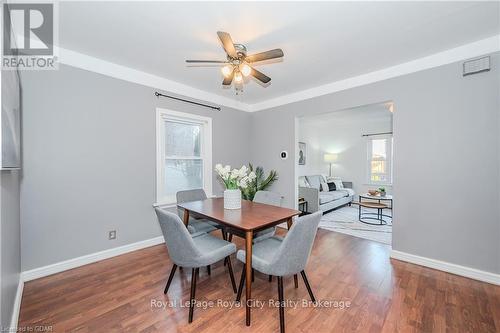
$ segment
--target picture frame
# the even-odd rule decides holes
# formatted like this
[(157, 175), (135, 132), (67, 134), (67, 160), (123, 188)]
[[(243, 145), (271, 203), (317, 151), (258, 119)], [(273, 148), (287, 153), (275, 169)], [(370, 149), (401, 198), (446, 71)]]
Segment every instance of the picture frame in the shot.
[(304, 165), (306, 164), (307, 154), (307, 146), (305, 142), (298, 142), (298, 164), (300, 165)]

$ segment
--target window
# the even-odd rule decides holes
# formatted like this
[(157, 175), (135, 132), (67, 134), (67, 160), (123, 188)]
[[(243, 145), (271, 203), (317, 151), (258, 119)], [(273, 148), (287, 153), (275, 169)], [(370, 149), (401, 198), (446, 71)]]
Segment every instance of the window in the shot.
[(388, 185), (392, 184), (392, 150), (393, 140), (392, 136), (378, 136), (368, 140), (367, 147), (367, 157), (368, 183), (373, 184)]
[(212, 140), (211, 127), (211, 119), (204, 117), (162, 109), (157, 109), (157, 203), (162, 204), (171, 204), (176, 202), (176, 193), (181, 190), (202, 188), (206, 191), (207, 195), (211, 195), (212, 187), (212, 175), (211, 144)]

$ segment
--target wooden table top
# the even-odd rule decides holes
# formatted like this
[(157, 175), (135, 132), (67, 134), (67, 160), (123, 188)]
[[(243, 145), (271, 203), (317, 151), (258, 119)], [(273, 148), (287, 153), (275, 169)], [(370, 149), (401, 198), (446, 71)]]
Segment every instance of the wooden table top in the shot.
[(252, 231), (275, 225), (301, 213), (302, 212), (292, 209), (285, 208), (244, 200), (242, 200), (241, 209), (229, 210), (224, 208), (223, 198), (210, 198), (205, 200), (182, 203), (177, 206), (230, 227), (246, 231)]

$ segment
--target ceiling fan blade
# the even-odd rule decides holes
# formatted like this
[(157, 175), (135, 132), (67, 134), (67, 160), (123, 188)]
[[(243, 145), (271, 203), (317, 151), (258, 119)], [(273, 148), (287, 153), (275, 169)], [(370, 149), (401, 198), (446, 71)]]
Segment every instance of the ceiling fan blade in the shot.
[(274, 49), (268, 51), (247, 56), (245, 59), (246, 62), (256, 62), (266, 60), (283, 57), (284, 55), (283, 51), (280, 49)]
[(186, 60), (186, 63), (228, 63), (228, 61), (224, 61), (210, 60)]
[(227, 86), (231, 85), (234, 75), (234, 69), (232, 73), (231, 71), (231, 73), (228, 77), (224, 77), (224, 79), (222, 83), (222, 85)]
[(255, 78), (264, 83), (267, 83), (271, 81), (271, 78), (261, 72), (257, 70), (252, 67), (251, 66), (252, 71), (251, 71), (250, 75), (254, 76)]
[(223, 47), (225, 51), (229, 56), (233, 58), (237, 58), (237, 53), (232, 40), (230, 34), (226, 32), (218, 31), (217, 34), (223, 45)]

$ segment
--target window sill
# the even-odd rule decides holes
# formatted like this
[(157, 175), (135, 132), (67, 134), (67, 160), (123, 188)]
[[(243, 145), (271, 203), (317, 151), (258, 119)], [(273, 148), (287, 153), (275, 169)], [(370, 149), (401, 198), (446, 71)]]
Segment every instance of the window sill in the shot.
[[(177, 203), (175, 202), (156, 202), (151, 205), (155, 208), (159, 207), (168, 208), (173, 208), (177, 207)], [(208, 198), (215, 198), (218, 196), (211, 194), (207, 195)]]
[(362, 185), (369, 186), (380, 186), (391, 187), (394, 185), (391, 183), (365, 183)]
[(152, 206), (155, 208), (159, 207), (166, 208), (173, 208), (177, 206), (178, 205), (174, 202), (175, 203), (169, 202), (157, 202), (152, 204)]

